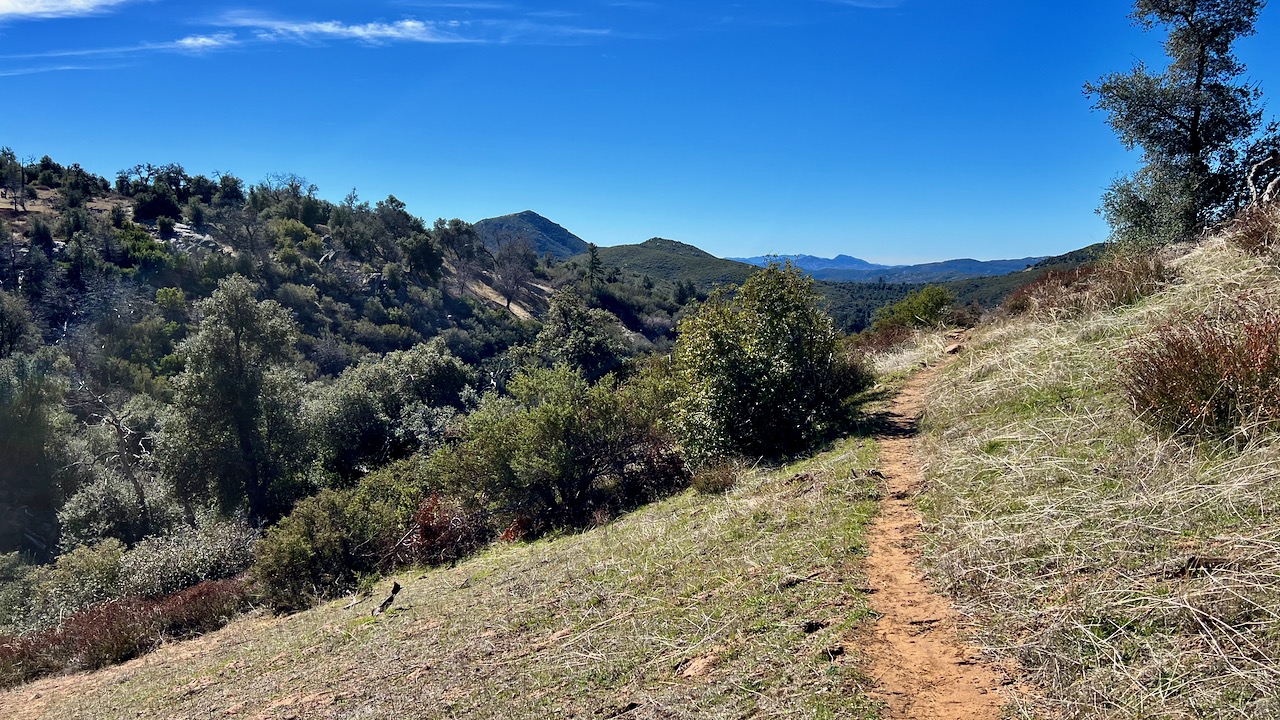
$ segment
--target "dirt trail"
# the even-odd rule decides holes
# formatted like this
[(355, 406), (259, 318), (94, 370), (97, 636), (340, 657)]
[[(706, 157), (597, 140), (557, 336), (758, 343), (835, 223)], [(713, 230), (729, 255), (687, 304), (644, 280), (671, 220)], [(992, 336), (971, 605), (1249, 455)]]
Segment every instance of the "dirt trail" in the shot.
[(871, 645), (865, 651), (870, 660), (869, 675), (878, 682), (874, 694), (888, 705), (887, 717), (914, 720), (994, 720), (1000, 717), (1003, 700), (996, 691), (1003, 683), (1003, 673), (982, 663), (976, 650), (964, 644), (957, 635), (958, 617), (945, 598), (932, 592), (917, 565), (921, 518), (911, 502), (923, 483), (915, 446), (916, 422), (924, 406), (925, 388), (941, 367), (934, 367), (916, 374), (894, 400), (878, 439), (881, 445), (881, 471), (885, 477), (885, 498), (878, 518), (869, 530), (869, 556), (864, 566), (873, 592), (870, 604), (881, 616), (872, 630)]

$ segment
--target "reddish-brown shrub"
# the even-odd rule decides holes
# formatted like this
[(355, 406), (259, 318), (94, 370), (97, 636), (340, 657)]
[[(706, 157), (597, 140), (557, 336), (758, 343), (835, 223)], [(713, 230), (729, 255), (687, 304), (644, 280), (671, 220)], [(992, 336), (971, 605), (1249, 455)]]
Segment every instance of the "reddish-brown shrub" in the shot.
[(1120, 307), (1131, 304), (1159, 290), (1169, 280), (1169, 271), (1157, 256), (1121, 255), (1097, 264), (1085, 265), (1067, 270), (1052, 270), (1017, 290), (1008, 297), (1002, 307), (1004, 313), (1012, 316), (1036, 312), (1059, 313), (1075, 313)]
[(10, 687), (62, 669), (64, 663), (47, 652), (45, 638), (46, 632), (27, 636), (15, 637), (0, 637), (0, 688)]
[(1129, 349), (1122, 359), (1122, 383), (1136, 411), (1152, 424), (1171, 431), (1201, 436), (1230, 437), (1246, 440), (1261, 430), (1280, 428), (1280, 313), (1270, 312), (1241, 320), (1213, 320), (1201, 317), (1189, 323), (1164, 325)]
[(491, 533), (483, 518), (477, 513), (467, 511), (460, 502), (453, 498), (433, 492), (430, 497), (422, 501), (414, 516), (414, 532), (411, 539), (412, 555), (420, 562), (431, 564), (442, 564), (456, 561), (477, 549), (488, 539)]
[(1081, 292), (1084, 288), (1082, 284), (1097, 271), (1097, 266), (1090, 264), (1066, 270), (1049, 270), (1036, 279), (1020, 287), (1008, 296), (1001, 308), (1005, 314), (1013, 316), (1025, 314), (1044, 308), (1058, 307), (1065, 304), (1064, 300), (1071, 295)]
[(247, 607), (249, 595), (243, 580), (225, 580), (203, 583), (176, 594), (156, 600), (132, 598), (101, 603), (67, 617), (59, 626), (21, 636), (0, 637), (0, 687), (6, 687), (65, 670), (90, 670), (125, 661), (148, 652), (166, 637), (185, 637), (221, 628), (239, 611)]
[(90, 670), (127, 660), (146, 652), (160, 642), (160, 625), (156, 604), (133, 599), (109, 601), (92, 607), (68, 617), (56, 630), (49, 644), (59, 647), (67, 669)]
[(239, 579), (208, 581), (160, 600), (157, 608), (163, 634), (170, 637), (187, 637), (213, 631), (222, 627), (233, 617), (249, 607), (250, 595), (246, 583)]
[(884, 325), (879, 327), (870, 328), (850, 338), (846, 344), (845, 351), (854, 354), (859, 353), (865, 354), (891, 351), (909, 342), (914, 336), (914, 330), (904, 325)]

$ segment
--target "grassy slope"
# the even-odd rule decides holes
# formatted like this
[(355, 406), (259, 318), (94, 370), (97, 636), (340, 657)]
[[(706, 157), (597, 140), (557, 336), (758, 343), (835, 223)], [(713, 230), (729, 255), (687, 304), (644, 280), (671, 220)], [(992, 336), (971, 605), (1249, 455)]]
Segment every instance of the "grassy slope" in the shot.
[(857, 629), (868, 614), (858, 569), (865, 525), (876, 509), (877, 486), (860, 471), (875, 466), (875, 443), (852, 438), (807, 461), (770, 472), (753, 470), (729, 494), (711, 497), (686, 493), (589, 532), (525, 545), (501, 546), (458, 566), (398, 577), (404, 587), (390, 613), (374, 620), (369, 612), (381, 595), (348, 609), (341, 600), (289, 618), (250, 617), (193, 643), (174, 645), (123, 666), (84, 676), (54, 679), (0, 695), (0, 713), (7, 717), (213, 717), (231, 710), (242, 716), (365, 717), (608, 717), (634, 707), (637, 717), (875, 717), (874, 704), (863, 695)]
[[(1252, 292), (1273, 305), (1280, 303), (1280, 272), (1215, 240), (1175, 262), (1181, 278), (1170, 288), (1136, 307), (1058, 322), (1021, 320), (995, 327), (978, 338), (971, 354), (938, 381), (928, 419), (927, 474), (932, 487), (924, 503), (934, 544), (929, 560), (935, 580), (985, 620), (985, 642), (1020, 659), (1049, 699), (1037, 707), (1030, 692), (1023, 713), (1047, 717), (1046, 706), (1066, 717), (1276, 717), (1280, 712), (1280, 528), (1273, 511), (1280, 499), (1280, 441), (1266, 438), (1242, 450), (1171, 440), (1135, 420), (1117, 385), (1117, 353), (1135, 337), (1170, 319), (1232, 305), (1239, 292)], [(1190, 558), (1214, 559), (1203, 568)]]

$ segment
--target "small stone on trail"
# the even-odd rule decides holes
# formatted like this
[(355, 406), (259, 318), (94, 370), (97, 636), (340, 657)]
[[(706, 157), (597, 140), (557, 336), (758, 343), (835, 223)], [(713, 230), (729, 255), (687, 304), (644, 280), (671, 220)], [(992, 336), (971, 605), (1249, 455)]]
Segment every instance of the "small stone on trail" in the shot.
[(944, 351), (947, 355), (954, 355), (960, 353), (964, 349), (964, 345), (959, 343), (958, 343), (947, 346)]

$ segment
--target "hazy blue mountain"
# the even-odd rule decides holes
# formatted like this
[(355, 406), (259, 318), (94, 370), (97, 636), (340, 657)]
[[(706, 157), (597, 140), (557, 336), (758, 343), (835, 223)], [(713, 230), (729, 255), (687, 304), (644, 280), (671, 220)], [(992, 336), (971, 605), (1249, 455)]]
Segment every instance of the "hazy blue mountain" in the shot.
[(829, 269), (810, 272), (813, 277), (820, 280), (875, 282), (883, 278), (886, 282), (934, 283), (977, 277), (996, 276), (1024, 270), (1045, 259), (1043, 256), (1010, 260), (981, 261), (970, 259), (959, 259), (923, 264), (874, 269)]
[(502, 242), (508, 239), (523, 238), (530, 241), (539, 255), (550, 253), (556, 259), (563, 260), (588, 251), (588, 246), (585, 241), (554, 222), (532, 211), (524, 211), (519, 213), (481, 220), (473, 225), (488, 248), (494, 249)]
[(858, 269), (856, 270), (887, 268), (894, 266), (876, 264), (857, 258), (846, 255), (839, 255), (834, 258), (825, 258), (805, 254), (791, 255), (760, 256), (745, 258), (726, 258), (760, 267), (764, 267), (771, 261), (791, 260), (792, 264), (808, 272), (831, 269)]
[(1027, 269), (1042, 261), (1045, 257), (1035, 257), (1009, 260), (980, 261), (969, 259), (960, 259), (913, 265), (880, 265), (846, 255), (840, 255), (835, 258), (822, 258), (809, 255), (791, 255), (787, 256), (764, 256), (736, 259), (757, 266), (764, 266), (771, 260), (788, 260), (817, 279), (838, 282), (877, 282), (881, 280), (892, 283), (922, 283), (943, 282), (969, 278), (1002, 275)]

